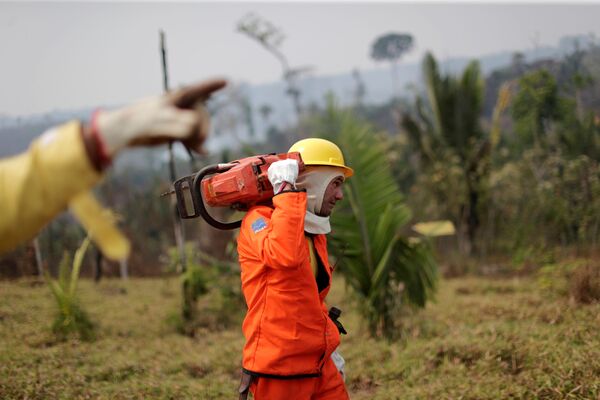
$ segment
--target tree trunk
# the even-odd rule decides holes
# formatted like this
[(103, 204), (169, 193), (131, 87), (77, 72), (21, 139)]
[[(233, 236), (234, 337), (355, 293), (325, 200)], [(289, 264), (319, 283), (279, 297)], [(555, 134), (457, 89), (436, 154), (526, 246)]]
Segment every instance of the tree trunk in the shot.
[(467, 203), (465, 217), (468, 242), (469, 242), (467, 255), (472, 255), (476, 253), (477, 246), (476, 245), (476, 237), (480, 222), (478, 208), (480, 195), (478, 190), (481, 177), (476, 171), (476, 163), (470, 168), (468, 169), (465, 177), (467, 186)]
[(41, 252), (41, 251), (38, 238), (37, 236), (33, 241), (33, 246), (35, 254), (36, 265), (37, 271), (37, 275), (41, 277), (43, 274), (43, 268)]
[(186, 327), (185, 331), (186, 335), (191, 335), (193, 331), (192, 327), (195, 319), (196, 311), (195, 313), (196, 304), (193, 292), (188, 281), (184, 279), (182, 286), (183, 299), (182, 312), (182, 316), (184, 324)]
[(289, 77), (286, 81), (288, 86), (287, 93), (291, 98), (292, 100), (297, 119), (297, 138), (299, 139), (303, 137), (302, 126), (301, 128), (302, 109), (300, 101), (301, 94), (299, 89), (295, 85), (293, 81)]
[(128, 264), (127, 260), (121, 260), (120, 263), (120, 275), (123, 280), (127, 280), (128, 278)]
[(102, 277), (103, 270), (102, 269), (102, 264), (103, 256), (100, 250), (96, 248), (95, 272), (94, 275), (94, 279), (95, 283), (99, 283)]
[(473, 255), (476, 251), (476, 236), (479, 225), (479, 217), (477, 208), (479, 200), (479, 194), (476, 190), (470, 189), (469, 192), (469, 201), (467, 213), (467, 233), (470, 244), (469, 249), (469, 255)]
[(392, 78), (392, 82), (393, 98), (397, 98), (399, 93), (399, 81), (398, 77), (397, 64), (398, 66), (397, 60), (392, 60), (391, 62)]
[[(171, 196), (172, 218), (176, 245), (178, 249), (180, 265), (178, 272), (185, 272), (186, 268), (185, 239), (184, 225), (179, 215), (175, 196)], [(171, 182), (175, 182), (176, 178), (175, 163), (172, 145), (174, 144), (169, 143), (169, 167)]]

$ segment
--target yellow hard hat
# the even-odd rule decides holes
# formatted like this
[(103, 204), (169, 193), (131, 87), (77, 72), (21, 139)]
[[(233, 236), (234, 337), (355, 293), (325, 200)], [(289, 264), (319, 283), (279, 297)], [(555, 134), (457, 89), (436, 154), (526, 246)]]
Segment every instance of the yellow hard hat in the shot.
[(344, 176), (347, 178), (352, 176), (354, 172), (353, 169), (345, 165), (343, 154), (338, 146), (330, 141), (318, 138), (307, 138), (299, 141), (292, 145), (288, 152), (299, 152), (305, 165), (321, 165), (339, 167), (344, 170)]

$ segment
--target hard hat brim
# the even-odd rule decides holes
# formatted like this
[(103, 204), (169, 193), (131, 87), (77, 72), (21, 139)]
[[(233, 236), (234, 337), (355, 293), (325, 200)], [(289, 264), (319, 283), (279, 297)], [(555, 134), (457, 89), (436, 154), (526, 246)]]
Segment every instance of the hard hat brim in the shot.
[(347, 178), (352, 177), (354, 174), (354, 170), (351, 168), (344, 165), (339, 164), (335, 163), (321, 163), (317, 164), (306, 164), (304, 165), (311, 166), (330, 166), (339, 168), (343, 170), (344, 177)]

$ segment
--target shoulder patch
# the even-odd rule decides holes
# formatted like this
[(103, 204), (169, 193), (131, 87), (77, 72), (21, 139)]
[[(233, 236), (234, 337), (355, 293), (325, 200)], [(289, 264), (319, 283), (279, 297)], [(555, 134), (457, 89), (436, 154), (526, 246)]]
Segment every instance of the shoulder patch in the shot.
[(253, 231), (255, 234), (263, 230), (267, 227), (267, 224), (264, 218), (260, 217), (251, 224), (251, 227)]

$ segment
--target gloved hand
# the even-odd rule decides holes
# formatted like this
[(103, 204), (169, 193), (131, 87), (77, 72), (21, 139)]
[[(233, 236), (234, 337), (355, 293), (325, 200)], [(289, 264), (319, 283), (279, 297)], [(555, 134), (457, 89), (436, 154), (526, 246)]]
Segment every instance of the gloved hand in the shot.
[(286, 182), (295, 188), (295, 184), (299, 171), (299, 166), (297, 160), (293, 159), (279, 160), (271, 164), (268, 169), (268, 178), (272, 185), (275, 193), (276, 194), (280, 193), (285, 187)]
[(92, 130), (102, 144), (104, 156), (111, 158), (121, 149), (127, 146), (155, 145), (175, 140), (180, 140), (189, 148), (198, 152), (202, 152), (202, 145), (208, 133), (209, 127), (209, 116), (203, 104), (210, 96), (214, 92), (225, 86), (226, 82), (222, 80), (211, 80), (161, 96), (145, 99), (126, 107), (111, 111), (100, 111), (95, 114), (92, 123)]

